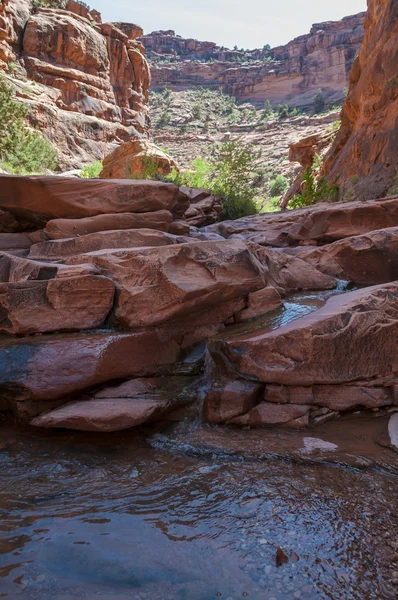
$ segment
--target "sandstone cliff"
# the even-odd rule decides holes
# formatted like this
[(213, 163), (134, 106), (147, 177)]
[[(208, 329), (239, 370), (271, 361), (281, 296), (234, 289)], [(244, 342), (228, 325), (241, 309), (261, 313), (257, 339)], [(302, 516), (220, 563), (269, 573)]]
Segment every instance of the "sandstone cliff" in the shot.
[(35, 8), (30, 0), (0, 0), (0, 65), (17, 89), (17, 95), (29, 108), (29, 119), (31, 124), (42, 131), (59, 149), (59, 163), (61, 167), (78, 167), (85, 163), (100, 160), (117, 145), (141, 134), (146, 134), (148, 127), (148, 99), (150, 76), (142, 45), (135, 39), (142, 34), (142, 29), (135, 25), (122, 23), (102, 23), (100, 14), (72, 0), (51, 3), (56, 8), (44, 7)]
[(314, 25), (309, 34), (301, 36), (286, 45), (269, 50), (233, 51), (222, 48), (213, 43), (181, 38), (172, 31), (153, 32), (140, 38), (146, 49), (151, 66), (153, 90), (166, 86), (179, 90), (197, 86), (216, 88), (222, 87), (225, 92), (236, 96), (238, 100), (248, 100), (262, 105), (266, 99), (276, 104), (283, 102), (298, 107), (309, 107), (316, 92), (321, 87), (329, 104), (337, 103), (341, 100), (354, 59), (361, 46), (364, 33), (363, 26), (365, 15), (361, 13), (336, 22), (328, 22)]
[(342, 111), (342, 126), (325, 162), (325, 172), (330, 182), (339, 185), (341, 197), (347, 200), (358, 198), (362, 199), (379, 198), (398, 189), (398, 21), (398, 0), (368, 0), (368, 11), (365, 23), (365, 39), (360, 53), (354, 64), (350, 79), (349, 93)]

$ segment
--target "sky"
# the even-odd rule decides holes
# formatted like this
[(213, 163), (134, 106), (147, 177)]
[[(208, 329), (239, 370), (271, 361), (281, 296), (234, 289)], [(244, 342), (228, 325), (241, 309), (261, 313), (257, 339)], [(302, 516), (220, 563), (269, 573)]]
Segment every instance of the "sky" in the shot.
[(90, 5), (102, 13), (104, 21), (122, 21), (135, 23), (143, 27), (145, 34), (160, 29), (174, 29), (177, 34), (187, 38), (191, 37), (203, 41), (213, 41), (220, 45), (232, 48), (236, 45), (240, 48), (256, 48), (269, 44), (273, 47), (284, 44), (296, 37), (309, 32), (311, 24), (330, 20), (334, 20), (366, 10), (366, 0), (289, 0), (133, 0), (91, 0)]

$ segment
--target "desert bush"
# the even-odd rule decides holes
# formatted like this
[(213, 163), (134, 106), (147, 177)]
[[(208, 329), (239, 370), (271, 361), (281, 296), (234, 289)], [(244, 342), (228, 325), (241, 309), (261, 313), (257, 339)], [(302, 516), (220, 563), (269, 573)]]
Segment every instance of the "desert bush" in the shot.
[(283, 195), (287, 190), (289, 186), (289, 182), (283, 175), (279, 174), (276, 178), (270, 181), (269, 186), (269, 191), (270, 197), (279, 197)]
[(315, 113), (317, 114), (322, 113), (325, 109), (325, 105), (326, 107), (325, 101), (322, 90), (320, 89), (319, 89), (313, 101), (313, 108)]
[(252, 186), (252, 181), (255, 174), (255, 163), (258, 153), (249, 145), (240, 140), (227, 141), (215, 148), (211, 160), (200, 158), (196, 159), (188, 170), (182, 173), (174, 172), (166, 179), (180, 185), (208, 189), (212, 193), (223, 198), (223, 219), (234, 219), (258, 213), (258, 204), (256, 198), (257, 190)]
[(40, 174), (48, 170), (54, 170), (56, 166), (56, 150), (42, 134), (26, 127), (24, 120), (27, 114), (27, 108), (15, 99), (13, 89), (0, 75), (0, 161), (6, 170), (11, 173), (24, 175), (34, 173)]
[(332, 201), (338, 199), (339, 189), (336, 185), (329, 186), (324, 178), (319, 177), (322, 161), (321, 157), (317, 155), (312, 167), (307, 167), (302, 178), (302, 193), (296, 195), (289, 201), (288, 208), (291, 209), (299, 208), (312, 205), (320, 201)]
[(103, 165), (101, 161), (98, 161), (84, 167), (81, 174), (81, 177), (86, 178), (99, 178), (99, 176), (103, 168)]

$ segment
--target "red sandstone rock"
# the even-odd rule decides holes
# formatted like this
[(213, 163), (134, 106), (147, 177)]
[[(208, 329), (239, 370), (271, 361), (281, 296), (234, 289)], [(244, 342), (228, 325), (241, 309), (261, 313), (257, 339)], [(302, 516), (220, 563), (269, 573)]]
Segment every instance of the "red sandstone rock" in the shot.
[(168, 232), (174, 235), (176, 235), (189, 236), (191, 227), (190, 226), (186, 221), (177, 220), (170, 224), (169, 229), (168, 227)]
[[(172, 214), (167, 210), (159, 210), (159, 211), (144, 213), (128, 213), (99, 215), (92, 217), (77, 219), (55, 219), (47, 222), (44, 232), (45, 237), (53, 240), (57, 239), (68, 238), (85, 235), (102, 231), (111, 231), (129, 229), (140, 229), (144, 228), (165, 231), (169, 231), (173, 218)], [(169, 233), (175, 233), (173, 230)]]
[(181, 190), (189, 196), (190, 200), (190, 207), (186, 212), (184, 217), (191, 226), (200, 227), (212, 224), (220, 220), (222, 212), (222, 200), (219, 198), (213, 195), (207, 190), (193, 188), (181, 187)]
[(29, 251), (30, 246), (32, 245), (32, 241), (28, 235), (23, 233), (4, 233), (0, 235), (0, 252), (4, 251), (12, 254), (17, 253), (21, 251)]
[(7, 233), (14, 233), (20, 230), (20, 226), (19, 222), (15, 218), (15, 217), (8, 212), (0, 210), (0, 234)]
[(265, 399), (269, 402), (280, 404), (311, 405), (316, 405), (327, 408), (333, 411), (343, 411), (355, 409), (361, 407), (371, 409), (391, 405), (393, 401), (391, 388), (375, 387), (364, 387), (353, 385), (321, 385), (308, 387), (267, 385), (265, 393)]
[(279, 293), (272, 285), (261, 290), (249, 294), (248, 298), (247, 307), (235, 316), (235, 322), (242, 322), (262, 316), (280, 307), (283, 303)]
[(51, 219), (62, 218), (73, 219), (93, 216), (103, 214), (110, 214), (131, 212), (144, 213), (151, 211), (168, 210), (177, 216), (182, 216), (189, 205), (189, 198), (174, 185), (154, 181), (114, 180), (97, 180), (54, 177), (20, 177), (0, 175), (0, 207), (4, 208), (13, 214), (39, 226), (44, 225)]
[(165, 414), (195, 400), (196, 396), (196, 378), (176, 377), (175, 378), (143, 379), (131, 380), (119, 386), (105, 389), (97, 393), (93, 397), (70, 403), (42, 415), (32, 421), (31, 425), (47, 428), (64, 428), (85, 431), (108, 432), (122, 431), (145, 423), (163, 418)]
[[(24, 34), (15, 38), (15, 54), (9, 60), (22, 60), (28, 76), (37, 85), (29, 87), (29, 95), (23, 94), (29, 109), (29, 119), (32, 125), (44, 131), (45, 135), (58, 147), (60, 165), (78, 166), (100, 159), (117, 145), (148, 131), (148, 99), (150, 80), (149, 69), (139, 43), (134, 41), (112, 24), (101, 25), (100, 15), (73, 1), (67, 5), (67, 10), (40, 7), (30, 14), (31, 6), (28, 4), (22, 27)], [(99, 24), (93, 28), (92, 20)], [(13, 0), (13, 4), (22, 0)]]
[(285, 424), (290, 423), (292, 426), (292, 422), (299, 418), (304, 417), (309, 413), (312, 406), (287, 404), (283, 405), (278, 405), (266, 402), (262, 402), (251, 410), (248, 414), (243, 415), (230, 420), (229, 424), (245, 426), (259, 426)]
[(203, 417), (207, 422), (217, 424), (224, 423), (232, 419), (248, 412), (257, 404), (260, 399), (261, 392), (263, 391), (263, 385), (241, 380), (225, 382), (219, 381), (214, 382), (206, 396), (203, 408)]
[(311, 386), (317, 384), (335, 385), (354, 382), (361, 379), (371, 381), (398, 373), (398, 354), (397, 350), (398, 328), (398, 283), (392, 283), (359, 290), (329, 299), (323, 308), (274, 331), (262, 330), (211, 341), (208, 347), (221, 372), (238, 373), (240, 377), (255, 378), (259, 381), (297, 386)]
[(103, 277), (83, 276), (64, 279), (54, 279), (46, 281), (30, 281), (0, 284), (0, 312), (1, 316), (0, 333), (4, 333), (17, 335), (58, 331), (72, 331), (90, 329), (101, 326), (104, 322), (113, 305), (114, 285), (109, 279)]
[(350, 280), (357, 284), (367, 285), (390, 282), (398, 279), (398, 227), (375, 231), (359, 236), (345, 239), (323, 247), (300, 253), (300, 258), (304, 260), (320, 271), (340, 278)]
[(264, 266), (267, 273), (267, 280), (269, 284), (286, 293), (301, 290), (320, 290), (333, 289), (337, 286), (335, 279), (322, 273), (298, 257), (290, 256), (281, 252), (258, 246), (254, 244), (250, 244), (250, 248)]
[[(329, 103), (338, 103), (343, 97), (343, 92), (355, 56), (363, 40), (364, 12), (338, 21), (314, 24), (309, 34), (303, 35), (282, 46), (273, 49), (271, 53), (264, 50), (238, 51), (223, 49), (210, 42), (182, 38), (173, 31), (157, 31), (141, 37), (151, 64), (154, 89), (167, 87), (182, 89), (197, 87), (223, 88), (224, 92), (235, 95), (240, 101), (247, 100), (263, 105), (266, 99), (276, 104), (288, 102), (291, 106), (311, 107), (318, 89), (322, 88)], [(246, 62), (241, 66), (240, 61)]]
[(225, 241), (219, 242), (197, 242), (152, 248), (125, 249), (117, 251), (106, 250), (90, 253), (67, 260), (69, 264), (88, 262), (94, 265), (104, 274), (111, 277), (116, 283), (118, 291), (113, 321), (124, 327), (138, 327), (151, 326), (180, 317), (195, 314), (233, 299), (238, 299), (264, 287), (264, 268), (242, 241)]
[(318, 204), (312, 207), (291, 211), (251, 216), (233, 221), (227, 221), (207, 227), (205, 231), (216, 232), (226, 238), (233, 236), (267, 246), (286, 247), (305, 242), (312, 241), (319, 243), (329, 243), (337, 240), (370, 232), (375, 230), (398, 226), (398, 197), (396, 196), (377, 201), (344, 203)]
[(152, 247), (171, 245), (185, 242), (189, 239), (172, 235), (161, 231), (148, 229), (112, 231), (104, 231), (76, 237), (42, 242), (31, 246), (29, 254), (29, 258), (35, 260), (62, 260), (72, 256), (109, 249)]
[(397, 146), (398, 142), (398, 96), (397, 73), (398, 24), (396, 0), (368, 0), (368, 10), (365, 22), (365, 38), (359, 55), (355, 61), (350, 75), (349, 90), (342, 112), (342, 125), (325, 163), (324, 170), (329, 182), (340, 186), (341, 198), (366, 199), (383, 197), (396, 187), (398, 162)]
[(1, 397), (9, 401), (16, 412), (20, 411), (25, 414), (34, 414), (34, 405), (40, 403), (42, 412), (42, 404), (63, 398), (65, 403), (69, 396), (110, 381), (122, 380), (128, 378), (154, 375), (171, 366), (178, 362), (182, 335), (156, 329), (142, 330), (125, 333), (90, 332), (40, 336), (16, 339), (6, 337), (0, 340), (0, 389)]
[(57, 279), (87, 275), (99, 275), (99, 271), (94, 266), (89, 264), (75, 265), (66, 265), (34, 261), (24, 258), (18, 257), (5, 253), (0, 253), (0, 282), (4, 283), (9, 282), (38, 281), (46, 281), (52, 279), (59, 278)]
[(103, 169), (99, 177), (106, 179), (121, 179), (125, 178), (140, 179), (146, 179), (148, 172), (159, 174), (163, 176), (169, 175), (177, 166), (173, 159), (154, 144), (146, 140), (136, 139), (121, 145), (103, 160)]

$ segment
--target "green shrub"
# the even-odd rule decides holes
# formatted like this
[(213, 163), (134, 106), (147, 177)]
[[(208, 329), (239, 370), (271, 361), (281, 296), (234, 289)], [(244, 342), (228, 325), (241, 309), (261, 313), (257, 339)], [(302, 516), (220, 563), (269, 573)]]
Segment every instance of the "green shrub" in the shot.
[(277, 112), (279, 119), (282, 119), (280, 120), (287, 118), (289, 115), (289, 107), (287, 104), (283, 105), (279, 104), (281, 105), (278, 105)]
[(192, 164), (190, 169), (182, 173), (178, 173), (174, 170), (166, 180), (173, 181), (175, 185), (208, 189), (214, 194), (223, 198), (223, 219), (234, 219), (258, 213), (258, 203), (256, 199), (257, 190), (253, 188), (252, 181), (255, 174), (255, 161), (258, 155), (250, 145), (238, 140), (223, 143), (215, 149), (211, 162), (200, 158), (196, 159)]
[(322, 89), (319, 89), (313, 101), (313, 108), (315, 113), (317, 114), (321, 113), (325, 110), (325, 106), (326, 106), (323, 94)]
[(289, 184), (288, 180), (282, 174), (276, 176), (276, 178), (270, 182), (269, 187), (269, 193), (271, 197), (279, 197), (283, 195), (287, 190), (289, 188)]
[(335, 185), (329, 186), (324, 178), (319, 178), (321, 163), (321, 158), (318, 154), (315, 158), (314, 165), (307, 168), (302, 178), (302, 193), (296, 195), (289, 201), (288, 208), (290, 209), (294, 209), (312, 205), (320, 201), (325, 200), (333, 201), (338, 198), (339, 190), (338, 186)]
[(14, 99), (14, 89), (0, 76), (0, 161), (6, 170), (11, 173), (25, 175), (35, 173), (40, 174), (56, 168), (56, 150), (45, 137), (38, 132), (32, 130), (25, 126), (24, 119), (27, 114), (27, 108), (21, 103)]
[(99, 178), (99, 176), (103, 168), (103, 165), (101, 161), (97, 161), (97, 162), (91, 164), (84, 167), (81, 174), (81, 177), (86, 178)]

